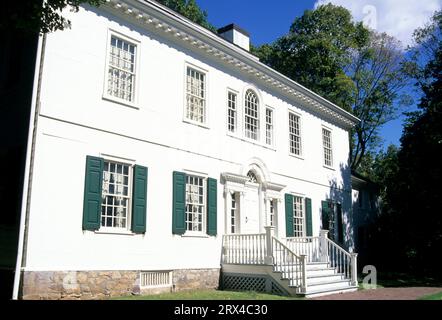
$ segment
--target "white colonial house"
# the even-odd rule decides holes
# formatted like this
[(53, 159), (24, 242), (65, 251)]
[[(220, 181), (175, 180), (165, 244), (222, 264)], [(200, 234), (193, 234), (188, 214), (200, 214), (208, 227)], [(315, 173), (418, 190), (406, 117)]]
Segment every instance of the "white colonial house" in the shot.
[(40, 36), (36, 66), (16, 273), (13, 297), (26, 299), (53, 298), (95, 298), (103, 296), (195, 288), (217, 288), (244, 289), (311, 296), (357, 288), (356, 256), (353, 252), (351, 174), (348, 166), (349, 131), (359, 120), (342, 109), (265, 65), (249, 52), (249, 35), (234, 24), (221, 29), (218, 34), (208, 31), (158, 3), (148, 0), (110, 0), (99, 8), (83, 5), (76, 14), (66, 10), (65, 15), (72, 23), (72, 28)]

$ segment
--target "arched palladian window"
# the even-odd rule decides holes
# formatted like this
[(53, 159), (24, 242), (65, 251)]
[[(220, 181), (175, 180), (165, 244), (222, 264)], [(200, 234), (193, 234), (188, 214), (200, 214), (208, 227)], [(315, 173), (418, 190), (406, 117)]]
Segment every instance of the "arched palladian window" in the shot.
[(245, 110), (244, 114), (245, 118), (244, 117), (245, 129), (245, 136), (252, 139), (257, 140), (259, 139), (259, 100), (255, 92), (250, 89), (246, 91), (245, 98)]
[(259, 183), (258, 179), (255, 173), (251, 169), (250, 171), (248, 171), (247, 175), (249, 183), (250, 182), (255, 183)]

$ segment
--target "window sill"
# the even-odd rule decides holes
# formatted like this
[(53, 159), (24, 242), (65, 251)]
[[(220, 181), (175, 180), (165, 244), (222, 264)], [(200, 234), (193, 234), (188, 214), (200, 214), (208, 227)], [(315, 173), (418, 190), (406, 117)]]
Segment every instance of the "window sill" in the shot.
[(335, 171), (336, 170), (332, 167), (325, 165), (323, 165), (323, 167), (329, 170)]
[(271, 145), (265, 144), (260, 143), (258, 140), (254, 140), (252, 139), (239, 136), (237, 133), (227, 132), (227, 136), (228, 136), (232, 138), (237, 139), (244, 142), (250, 143), (254, 145), (268, 149), (273, 151), (277, 151), (276, 150), (275, 146)]
[(116, 103), (124, 106), (129, 107), (133, 109), (139, 110), (139, 107), (134, 103), (129, 102), (125, 100), (119, 99), (112, 96), (107, 95), (103, 95), (102, 98), (102, 99), (107, 101)]
[(300, 160), (305, 160), (305, 158), (303, 156), (299, 155), (293, 154), (289, 152), (289, 156), (296, 158)]
[(102, 229), (94, 231), (95, 234), (104, 234), (121, 235), (127, 235), (132, 236), (136, 235), (136, 234), (128, 230), (119, 230), (105, 229)]
[(185, 118), (184, 120), (183, 118), (183, 122), (190, 124), (206, 129), (210, 129), (210, 127), (205, 123), (203, 123), (195, 121)]
[(195, 233), (191, 232), (187, 232), (182, 235), (181, 236), (181, 237), (196, 238), (209, 238), (209, 235), (202, 233)]

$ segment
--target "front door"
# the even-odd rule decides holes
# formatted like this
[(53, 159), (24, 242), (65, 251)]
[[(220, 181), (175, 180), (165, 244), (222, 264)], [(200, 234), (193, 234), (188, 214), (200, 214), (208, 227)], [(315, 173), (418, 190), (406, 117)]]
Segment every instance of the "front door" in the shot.
[(241, 233), (249, 234), (254, 233), (259, 233), (259, 218), (260, 214), (259, 193), (259, 185), (250, 183), (246, 185), (245, 189), (244, 200), (244, 204), (241, 209)]
[(328, 236), (332, 240), (339, 243), (342, 243), (344, 238), (343, 229), (343, 224), (342, 211), (341, 204), (336, 202), (328, 201), (322, 201), (322, 229), (329, 230)]

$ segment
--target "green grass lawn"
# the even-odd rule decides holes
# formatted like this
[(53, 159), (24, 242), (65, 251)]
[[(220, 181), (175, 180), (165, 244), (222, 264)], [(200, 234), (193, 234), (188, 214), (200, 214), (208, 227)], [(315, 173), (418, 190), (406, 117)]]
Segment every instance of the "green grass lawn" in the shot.
[(424, 296), (419, 298), (418, 300), (442, 300), (442, 292), (440, 292), (438, 293)]
[(300, 300), (301, 298), (280, 296), (250, 291), (245, 292), (233, 291), (209, 290), (191, 290), (187, 291), (183, 291), (172, 293), (165, 293), (153, 295), (147, 295), (115, 297), (111, 298), (113, 300)]

